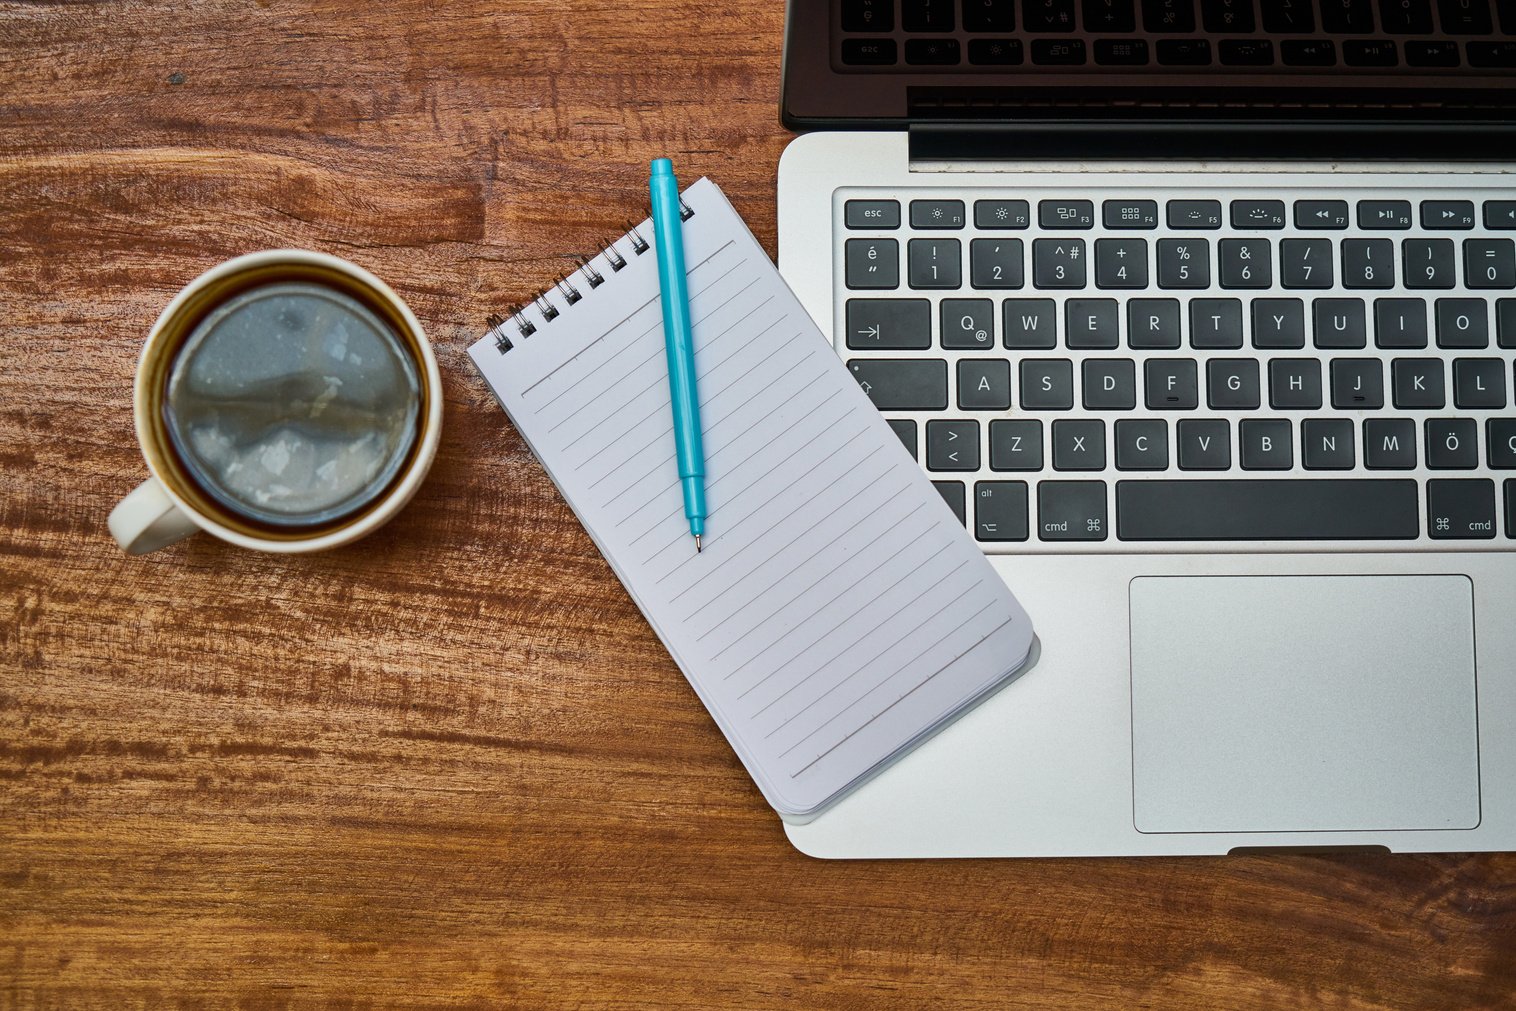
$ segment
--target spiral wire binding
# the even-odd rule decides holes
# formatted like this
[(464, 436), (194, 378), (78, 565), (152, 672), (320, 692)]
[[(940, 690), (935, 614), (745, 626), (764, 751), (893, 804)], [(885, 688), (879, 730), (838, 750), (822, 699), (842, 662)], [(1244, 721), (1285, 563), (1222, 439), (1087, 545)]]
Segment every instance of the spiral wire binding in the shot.
[[(521, 339), (537, 333), (537, 325), (521, 315), (527, 304), (536, 307), (544, 322), (550, 322), (561, 316), (561, 310), (546, 297), (555, 290), (565, 302), (565, 308), (581, 301), (584, 296), (569, 280), (570, 275), (565, 275), (554, 282), (550, 288), (534, 296), (527, 302), (507, 306), (503, 313), (492, 313), (487, 320), (487, 335), (494, 337), (497, 349), (502, 355), (515, 347), (507, 332), (507, 323), (514, 325)], [(600, 242), (598, 248), (613, 272), (620, 272), (629, 262), (616, 247), (614, 239)], [(589, 257), (580, 256), (578, 269), (589, 289), (598, 288), (607, 278), (593, 266)], [(629, 223), (623, 238), (631, 243), (633, 253), (639, 257), (650, 249), (650, 244), (641, 234), (636, 223)], [(680, 221), (688, 221), (696, 213), (680, 197)]]

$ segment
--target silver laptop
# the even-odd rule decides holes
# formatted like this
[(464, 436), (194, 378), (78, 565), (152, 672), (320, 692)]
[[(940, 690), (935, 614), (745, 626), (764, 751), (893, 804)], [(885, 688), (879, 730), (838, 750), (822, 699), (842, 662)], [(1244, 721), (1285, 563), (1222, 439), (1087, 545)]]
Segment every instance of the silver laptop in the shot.
[(797, 848), (820, 857), (1208, 854), (1265, 850), (1477, 851), (1516, 848), (1516, 84), (1516, 3), (1500, 0), (849, 0), (791, 0), (785, 51), (783, 117), (797, 131), (778, 170), (780, 268), (864, 388), (1031, 614), (1043, 646), (1037, 667), (813, 823), (786, 827)]

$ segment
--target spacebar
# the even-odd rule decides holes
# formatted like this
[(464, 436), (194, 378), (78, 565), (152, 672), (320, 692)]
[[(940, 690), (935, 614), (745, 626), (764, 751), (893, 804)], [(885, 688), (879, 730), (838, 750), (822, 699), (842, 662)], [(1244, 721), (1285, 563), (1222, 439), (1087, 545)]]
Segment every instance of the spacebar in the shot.
[(1417, 483), (1408, 479), (1238, 480), (1184, 480), (1118, 481), (1116, 488), (1117, 538), (1130, 541), (1213, 540), (1322, 540), (1415, 539), (1420, 533)]

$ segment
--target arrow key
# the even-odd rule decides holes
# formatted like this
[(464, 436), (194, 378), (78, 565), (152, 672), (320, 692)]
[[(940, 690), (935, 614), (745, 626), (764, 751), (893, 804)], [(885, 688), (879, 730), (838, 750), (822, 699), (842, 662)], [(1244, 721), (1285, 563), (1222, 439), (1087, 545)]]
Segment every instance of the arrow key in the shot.
[(927, 468), (933, 471), (978, 471), (980, 453), (979, 422), (972, 420), (932, 420), (926, 424)]

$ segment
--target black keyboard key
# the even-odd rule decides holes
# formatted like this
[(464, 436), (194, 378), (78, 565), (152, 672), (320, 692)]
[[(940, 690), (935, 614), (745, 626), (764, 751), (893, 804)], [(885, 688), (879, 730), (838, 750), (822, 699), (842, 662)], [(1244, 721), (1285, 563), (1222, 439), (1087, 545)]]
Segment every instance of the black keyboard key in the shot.
[(1038, 212), (1040, 227), (1047, 229), (1088, 229), (1094, 226), (1094, 215), (1093, 202), (1089, 200), (1044, 200), (1039, 203)]
[(1463, 245), (1466, 285), (1472, 289), (1508, 289), (1516, 287), (1516, 241), (1503, 238), (1491, 239), (1465, 239)]
[(1333, 254), (1332, 242), (1328, 239), (1285, 239), (1280, 243), (1281, 283), (1284, 288), (1305, 289), (1323, 289), (1332, 287), (1334, 283)]
[[(1073, 32), (1075, 25), (1075, 0), (1024, 0), (1024, 13), (1025, 31), (1031, 33), (1050, 33)], [(1033, 50), (1035, 60), (1038, 46), (1034, 43)], [(1082, 42), (1080, 44), (1082, 61)]]
[(1223, 220), (1220, 202), (1213, 200), (1170, 200), (1167, 205), (1167, 223), (1171, 229), (1220, 229)]
[(998, 66), (1019, 65), (1024, 61), (1023, 44), (1020, 39), (987, 39), (982, 38), (968, 40), (968, 62), (973, 65), (988, 66)]
[(1084, 239), (1070, 238), (1048, 238), (1033, 240), (1033, 277), (1035, 287), (1045, 289), (1075, 289), (1085, 287), (1087, 278), (1085, 244)]
[[(1500, 28), (1502, 33), (1509, 36), (1516, 36), (1516, 0), (1495, 0), (1496, 9), (1498, 14)], [(1511, 535), (1516, 538), (1516, 531)]]
[(1021, 409), (1026, 410), (1071, 410), (1074, 402), (1074, 391), (1071, 362), (1066, 360), (1023, 360), (1020, 364), (1019, 374), (1021, 393)]
[(926, 468), (935, 471), (971, 471), (979, 469), (979, 422), (972, 420), (931, 420), (926, 423)]
[(940, 327), (942, 347), (946, 349), (971, 350), (990, 350), (994, 349), (993, 302), (988, 299), (944, 299), (940, 307)]
[(919, 459), (918, 444), (917, 423), (910, 419), (886, 419), (891, 429), (914, 460)]
[(846, 275), (846, 286), (851, 289), (893, 289), (899, 287), (899, 245), (896, 239), (848, 239), (845, 245)]
[(972, 287), (987, 289), (1016, 289), (1024, 286), (1024, 249), (1021, 239), (982, 239), (970, 241), (970, 282)]
[(1003, 340), (1006, 348), (1030, 350), (1051, 349), (1056, 346), (1055, 302), (1050, 299), (1008, 299), (1003, 304)]
[(1358, 223), (1360, 228), (1368, 230), (1401, 230), (1410, 228), (1413, 222), (1411, 202), (1401, 200), (1363, 200), (1358, 205)]
[(1124, 229), (1145, 230), (1156, 228), (1158, 224), (1158, 215), (1157, 202), (1152, 200), (1108, 200), (1104, 202), (1102, 210), (1104, 227), (1114, 230)]
[(1345, 229), (1349, 222), (1348, 202), (1337, 200), (1302, 200), (1295, 203), (1295, 223), (1297, 228), (1304, 229), (1335, 230)]
[(1370, 469), (1414, 469), (1416, 465), (1416, 430), (1414, 421), (1407, 419), (1370, 419), (1363, 422), (1363, 437), (1365, 466)]
[(1386, 33), (1400, 35), (1430, 35), (1433, 30), (1431, 6), (1430, 0), (1381, 0), (1380, 9), (1381, 29)]
[(1162, 65), (1173, 66), (1205, 66), (1211, 63), (1210, 43), (1203, 39), (1161, 39), (1156, 42), (1157, 62)]
[(1186, 33), (1195, 31), (1195, 22), (1193, 0), (1142, 0), (1143, 27), (1146, 32), (1155, 34), (1170, 33)]
[(1413, 289), (1446, 289), (1454, 287), (1456, 282), (1456, 254), (1453, 240), (1443, 238), (1431, 239), (1407, 239), (1402, 244), (1404, 286)]
[(901, 19), (901, 26), (905, 32), (948, 32), (954, 29), (954, 0), (902, 0)]
[(1065, 303), (1066, 313), (1065, 329), (1067, 346), (1072, 349), (1114, 349), (1119, 345), (1118, 303), (1113, 299), (1094, 299), (1078, 298), (1069, 300)]
[(1487, 314), (1487, 304), (1483, 299), (1471, 298), (1446, 298), (1437, 300), (1435, 306), (1437, 347), (1455, 349), (1476, 349), (1488, 347), (1489, 341)]
[(933, 485), (957, 518), (960, 524), (966, 524), (965, 485), (960, 481), (932, 481)]
[(849, 299), (845, 306), (846, 346), (850, 349), (926, 350), (932, 347), (930, 303), (924, 299)]
[(1305, 468), (1311, 470), (1348, 470), (1353, 468), (1355, 463), (1354, 440), (1354, 427), (1352, 421), (1345, 419), (1308, 419), (1302, 423), (1302, 461)]
[(880, 410), (918, 411), (945, 410), (948, 405), (947, 362), (940, 360), (912, 359), (852, 359), (847, 366), (860, 386)]
[(1234, 228), (1243, 229), (1283, 229), (1286, 224), (1286, 212), (1284, 202), (1279, 200), (1233, 200), (1230, 206), (1231, 221)]
[(1052, 422), (1052, 460), (1054, 469), (1060, 471), (1102, 471), (1106, 465), (1104, 422), (1099, 420), (1071, 419), (1060, 419)]
[(997, 471), (1037, 471), (1043, 469), (1042, 421), (1034, 419), (992, 420), (989, 425), (990, 469)]
[(970, 32), (1010, 32), (1015, 30), (1015, 8), (1013, 0), (963, 0), (962, 20), (964, 29)]
[(1484, 206), (1484, 216), (1485, 226), (1492, 230), (1507, 230), (1516, 229), (1516, 201), (1485, 201)]
[[(1516, 418), (1506, 417), (1488, 419), (1486, 427), (1487, 461), (1491, 469), (1516, 469)], [(1512, 531), (1512, 536), (1516, 536), (1516, 531)]]
[(894, 0), (842, 0), (841, 9), (841, 22), (843, 30), (847, 32), (887, 32), (894, 29)]
[(1507, 538), (1516, 539), (1516, 479), (1506, 479), (1504, 483), (1505, 517)]
[(1134, 541), (1309, 540), (1415, 539), (1420, 531), (1418, 491), (1414, 479), (1252, 479), (1248, 480), (1146, 480), (1117, 482), (1116, 490), (1117, 538)]
[(1255, 22), (1253, 14), (1252, 0), (1201, 0), (1202, 22), (1207, 33), (1217, 34), (1250, 33), (1255, 30)]
[(1460, 62), (1458, 43), (1448, 40), (1437, 41), (1408, 41), (1404, 45), (1406, 64), (1413, 67), (1457, 67)]
[[(1135, 9), (1134, 0), (1083, 0), (1083, 28), (1086, 33), (1121, 33), (1135, 31)], [(1100, 49), (1097, 44), (1097, 62)], [(971, 4), (975, 0), (966, 0)]]
[(983, 481), (975, 483), (975, 535), (978, 540), (988, 542), (1023, 541), (1028, 540), (1028, 485), (1020, 481)]
[(1478, 466), (1477, 424), (1473, 418), (1436, 418), (1425, 421), (1425, 458), (1429, 469), (1472, 469)]
[(1257, 410), (1260, 406), (1260, 392), (1259, 363), (1257, 359), (1212, 359), (1207, 364), (1207, 403), (1212, 410)]
[(1322, 406), (1322, 387), (1320, 363), (1315, 359), (1274, 359), (1269, 362), (1269, 403), (1271, 408), (1283, 410), (1316, 410)]
[(1313, 341), (1316, 347), (1330, 349), (1354, 349), (1367, 347), (1367, 332), (1364, 300), (1356, 298), (1318, 298), (1313, 303)]
[(900, 206), (897, 200), (848, 200), (845, 205), (845, 224), (848, 229), (891, 229), (898, 228), (900, 224)]
[(1208, 299), (1195, 299), (1190, 302), (1190, 346), (1199, 349), (1240, 349), (1243, 343), (1242, 303), (1236, 299)]
[(1398, 409), (1441, 409), (1445, 404), (1444, 365), (1440, 359), (1395, 359), (1391, 365), (1394, 406)]
[(1342, 283), (1345, 288), (1392, 288), (1395, 282), (1394, 261), (1394, 241), (1389, 239), (1343, 239), (1342, 244)]
[(1122, 239), (1100, 239), (1095, 242), (1096, 270), (1095, 283), (1098, 288), (1111, 289), (1146, 288), (1149, 282), (1147, 251), (1147, 243), (1145, 239), (1126, 238)]
[(1427, 308), (1425, 300), (1417, 298), (1388, 298), (1375, 300), (1375, 343), (1377, 347), (1391, 349), (1405, 349), (1424, 348), (1428, 345)]
[(1025, 200), (977, 200), (974, 206), (975, 226), (981, 229), (1024, 229), (1029, 226), (1030, 218), (1029, 203)]
[(1312, 0), (1259, 0), (1264, 30), (1269, 33), (1290, 34), (1300, 34), (1314, 32), (1315, 24)]
[(1267, 239), (1224, 239), (1218, 243), (1218, 269), (1221, 288), (1252, 289), (1272, 288), (1271, 245)]
[(1448, 35), (1489, 35), (1493, 30), (1488, 0), (1439, 0), (1438, 4), (1442, 33)]
[(1377, 39), (1375, 40), (1348, 40), (1343, 42), (1343, 53), (1344, 63), (1349, 66), (1368, 67), (1392, 67), (1398, 64), (1397, 44), (1391, 40)]
[(1117, 469), (1127, 471), (1162, 471), (1168, 468), (1168, 448), (1167, 425), (1164, 421), (1155, 419), (1125, 419), (1115, 422), (1115, 464)]
[(1097, 64), (1109, 66), (1144, 66), (1149, 62), (1148, 45), (1144, 39), (1099, 39), (1094, 42), (1094, 59)]
[(1367, 34), (1373, 30), (1374, 22), (1373, 11), (1370, 0), (1323, 0), (1321, 8), (1322, 29), (1329, 34)]
[(1455, 360), (1453, 364), (1453, 395), (1455, 408), (1464, 409), (1485, 409), (1506, 407), (1508, 403), (1506, 391), (1506, 365), (1501, 359), (1479, 359), (1468, 358)]
[(1305, 346), (1304, 306), (1301, 299), (1255, 299), (1252, 303), (1252, 345), (1261, 349), (1299, 349)]
[(1335, 359), (1330, 364), (1331, 402), (1333, 409), (1346, 410), (1378, 410), (1384, 406), (1384, 386), (1383, 367), (1379, 359)]
[(1128, 302), (1128, 344), (1135, 349), (1176, 349), (1181, 346), (1180, 311), (1179, 301), (1173, 299), (1133, 299)]
[(1136, 405), (1135, 363), (1129, 359), (1087, 359), (1082, 365), (1083, 401), (1086, 410), (1133, 410)]
[(1191, 359), (1154, 359), (1147, 360), (1144, 364), (1145, 406), (1150, 410), (1195, 410), (1198, 405), (1197, 363)]
[(1490, 539), (1495, 537), (1495, 483), (1489, 479), (1436, 479), (1427, 481), (1427, 513), (1428, 535), (1434, 539)]
[(1421, 202), (1421, 219), (1422, 227), (1429, 230), (1465, 230), (1474, 228), (1476, 223), (1476, 214), (1473, 202), (1464, 200), (1430, 200)]
[(912, 227), (918, 229), (960, 229), (964, 227), (966, 218), (964, 201), (958, 200), (913, 200), (910, 204), (910, 219)]
[(892, 65), (896, 63), (898, 56), (897, 43), (891, 38), (850, 38), (842, 40), (840, 53), (842, 63), (855, 66), (877, 66)]
[(1335, 44), (1329, 40), (1311, 40), (1283, 40), (1280, 45), (1282, 61), (1286, 66), (1317, 67), (1328, 67), (1336, 64)]
[(958, 407), (966, 411), (988, 410), (1001, 411), (1009, 410), (1011, 403), (1010, 380), (1010, 365), (1006, 359), (961, 359), (957, 365)]
[(1038, 539), (1045, 541), (1104, 541), (1108, 530), (1106, 484), (1100, 481), (1041, 481), (1038, 486)]
[(1239, 422), (1239, 455), (1242, 468), (1246, 470), (1287, 470), (1293, 467), (1293, 445), (1290, 421), (1283, 419), (1252, 419)]
[(913, 239), (908, 242), (908, 280), (911, 287), (917, 289), (955, 289), (961, 287), (962, 259), (960, 242), (956, 239)]
[(1231, 465), (1230, 423), (1220, 419), (1181, 419), (1176, 426), (1176, 439), (1178, 446), (1178, 459), (1180, 470), (1226, 471)]
[(1219, 42), (1218, 50), (1220, 63), (1227, 66), (1271, 66), (1274, 62), (1274, 51), (1272, 41), (1264, 39), (1225, 39)]
[(1504, 348), (1516, 348), (1516, 299), (1499, 299), (1496, 303), (1497, 335), (1497, 346)]
[(907, 40), (905, 44), (905, 62), (912, 65), (933, 66), (946, 66), (957, 65), (961, 60), (961, 50), (958, 40), (942, 38), (918, 38)]
[(1157, 242), (1158, 280), (1159, 287), (1167, 289), (1202, 289), (1210, 286), (1210, 260), (1208, 239), (1162, 239)]

